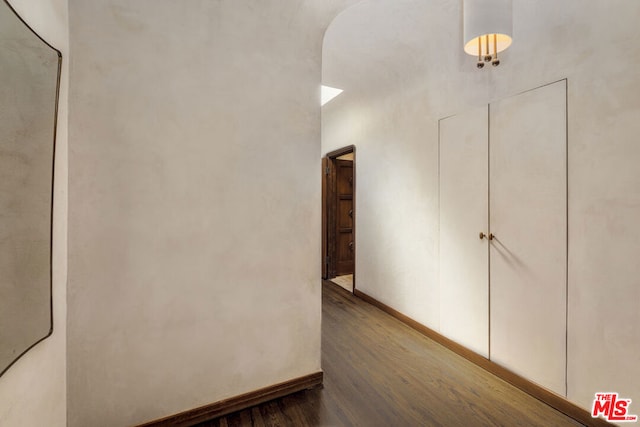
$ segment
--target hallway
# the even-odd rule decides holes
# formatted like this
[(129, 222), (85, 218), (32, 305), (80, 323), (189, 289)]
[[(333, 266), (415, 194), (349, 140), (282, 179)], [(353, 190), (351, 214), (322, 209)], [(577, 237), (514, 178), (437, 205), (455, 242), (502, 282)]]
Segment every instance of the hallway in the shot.
[(567, 426), (580, 424), (508, 384), (439, 345), (367, 303), (349, 294), (336, 285), (325, 281), (323, 285), (322, 362), (324, 373), (324, 388), (303, 392), (215, 420), (200, 424), (199, 427), (252, 426), (517, 426)]

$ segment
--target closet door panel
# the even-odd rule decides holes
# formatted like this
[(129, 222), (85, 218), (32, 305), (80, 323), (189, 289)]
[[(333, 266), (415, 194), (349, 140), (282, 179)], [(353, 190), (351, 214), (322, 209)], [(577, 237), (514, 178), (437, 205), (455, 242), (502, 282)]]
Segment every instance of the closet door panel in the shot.
[(479, 232), (488, 233), (488, 106), (440, 120), (440, 280), (441, 334), (484, 356), (488, 357), (488, 244), (486, 238), (480, 239)]
[(490, 104), (490, 217), (491, 231), (495, 236), (490, 245), (490, 358), (497, 363), (561, 395), (566, 395), (565, 377), (566, 355), (566, 314), (567, 222), (566, 81), (562, 81)]

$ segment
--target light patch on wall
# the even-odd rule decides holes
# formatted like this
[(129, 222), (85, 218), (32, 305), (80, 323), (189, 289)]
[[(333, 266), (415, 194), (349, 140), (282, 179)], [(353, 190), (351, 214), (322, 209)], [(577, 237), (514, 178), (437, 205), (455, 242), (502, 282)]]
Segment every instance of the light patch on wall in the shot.
[(321, 106), (323, 106), (330, 101), (339, 95), (343, 92), (343, 90), (323, 85), (321, 87)]

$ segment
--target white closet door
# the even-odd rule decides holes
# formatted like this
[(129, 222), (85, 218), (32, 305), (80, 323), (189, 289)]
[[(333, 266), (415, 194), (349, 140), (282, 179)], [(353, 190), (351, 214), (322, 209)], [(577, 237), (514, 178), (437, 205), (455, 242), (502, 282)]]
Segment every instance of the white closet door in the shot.
[(480, 231), (488, 235), (488, 106), (440, 120), (440, 304), (441, 310), (440, 333), (484, 356), (488, 357), (488, 241), (479, 237)]
[(490, 358), (497, 363), (561, 395), (566, 395), (565, 376), (566, 352), (567, 185), (566, 120), (566, 81), (562, 81), (490, 104), (490, 216), (491, 232), (496, 236), (490, 245)]

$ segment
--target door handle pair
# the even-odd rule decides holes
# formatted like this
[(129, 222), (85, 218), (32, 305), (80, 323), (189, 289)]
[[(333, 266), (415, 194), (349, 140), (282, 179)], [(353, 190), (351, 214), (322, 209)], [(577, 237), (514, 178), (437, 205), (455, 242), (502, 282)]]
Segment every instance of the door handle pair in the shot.
[(489, 239), (487, 240), (491, 240), (490, 241), (494, 239), (495, 238), (494, 234), (490, 233), (489, 233), (488, 237), (484, 232), (480, 232), (479, 235), (479, 237), (481, 240), (485, 238), (485, 237)]

